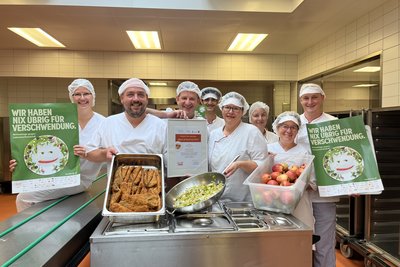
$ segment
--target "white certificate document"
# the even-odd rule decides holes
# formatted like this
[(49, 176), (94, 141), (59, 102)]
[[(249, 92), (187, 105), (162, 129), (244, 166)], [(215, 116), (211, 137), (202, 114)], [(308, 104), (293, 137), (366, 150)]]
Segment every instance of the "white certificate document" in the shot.
[(208, 172), (208, 146), (207, 142), (208, 138), (208, 134), (206, 120), (202, 119), (182, 120), (184, 119), (168, 119), (168, 166), (168, 177), (173, 177), (190, 176), (206, 172)]

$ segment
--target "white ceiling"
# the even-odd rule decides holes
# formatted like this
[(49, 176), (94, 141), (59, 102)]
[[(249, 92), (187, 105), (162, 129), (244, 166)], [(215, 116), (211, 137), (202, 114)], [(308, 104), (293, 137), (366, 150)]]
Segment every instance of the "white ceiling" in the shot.
[[(64, 44), (67, 50), (108, 51), (135, 51), (128, 38), (125, 30), (158, 30), (161, 34), (163, 52), (214, 53), (225, 53), (228, 46), (238, 32), (268, 33), (269, 37), (252, 53), (265, 54), (297, 54), (324, 38), (336, 32), (345, 25), (355, 20), (377, 6), (381, 5), (383, 1), (365, 0), (305, 0), (291, 13), (263, 12), (242, 12), (234, 11), (163, 9), (114, 7), (72, 6), (51, 5), (19, 5), (33, 1), (1, 1), (0, 6), (0, 49), (45, 49), (37, 47), (8, 30), (7, 27), (40, 27)], [(240, 3), (244, 4), (265, 2), (267, 0), (258, 0), (238, 1), (230, 0), (235, 2), (235, 8), (240, 9)], [(36, 1), (43, 3), (68, 2), (66, 1)], [(81, 2), (87, 5), (87, 1), (68, 1), (71, 2)], [(18, 5), (5, 5), (5, 3), (17, 3)], [(207, 0), (215, 4), (217, 0)], [(114, 0), (119, 4), (123, 1)], [(105, 1), (91, 1), (92, 3)], [(178, 0), (172, 1), (178, 4)]]

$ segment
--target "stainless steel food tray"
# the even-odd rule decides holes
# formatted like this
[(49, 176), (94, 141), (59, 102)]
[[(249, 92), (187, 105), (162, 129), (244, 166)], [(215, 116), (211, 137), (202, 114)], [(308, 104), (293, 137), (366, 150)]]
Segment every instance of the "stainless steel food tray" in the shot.
[[(165, 214), (165, 200), (164, 175), (163, 160), (162, 155), (156, 154), (118, 154), (113, 156), (110, 171), (108, 175), (108, 180), (105, 199), (102, 214), (108, 217), (111, 222), (128, 223), (140, 223), (155, 222), (159, 220), (160, 216)], [(152, 168), (156, 168), (160, 171), (161, 177), (161, 197), (162, 205), (161, 209), (155, 212), (113, 212), (109, 210), (109, 204), (111, 197), (112, 190), (111, 189), (113, 182), (115, 172), (118, 167), (123, 165), (127, 165), (142, 166)]]

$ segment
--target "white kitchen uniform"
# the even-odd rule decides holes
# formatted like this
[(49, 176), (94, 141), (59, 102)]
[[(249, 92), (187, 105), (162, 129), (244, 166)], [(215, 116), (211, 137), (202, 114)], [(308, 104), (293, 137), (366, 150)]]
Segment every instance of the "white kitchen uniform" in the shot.
[[(209, 167), (212, 172), (222, 172), (234, 158), (235, 156), (240, 155), (239, 161), (244, 160), (252, 160), (259, 164), (266, 159), (268, 152), (267, 144), (265, 139), (257, 127), (249, 124), (241, 122), (237, 128), (229, 136), (224, 136), (223, 131), (223, 127), (217, 129), (211, 132), (209, 139)], [(234, 174), (227, 178), (225, 190), (221, 198), (222, 201), (251, 201), (251, 197), (249, 188), (247, 185), (243, 185), (244, 180), (248, 177), (249, 173), (244, 172), (242, 169), (238, 169)]]
[(279, 137), (274, 133), (265, 129), (266, 131), (264, 135), (265, 138), (268, 144), (271, 144), (279, 141)]
[[(313, 229), (314, 227), (314, 219), (313, 214), (312, 205), (309, 194), (309, 190), (305, 190), (297, 206), (292, 214), (297, 218), (307, 225)], [(299, 154), (303, 155), (305, 154), (309, 154), (309, 150), (303, 145), (298, 145), (286, 151), (284, 149), (279, 142), (274, 142), (276, 143), (268, 144), (268, 152), (276, 154), (292, 154), (290, 155)]]
[[(336, 206), (335, 202), (339, 201), (339, 197), (320, 197), (318, 191), (310, 190), (310, 197), (313, 207), (313, 213), (315, 220), (314, 229), (314, 233), (322, 238), (315, 244), (316, 249), (314, 253), (313, 262), (313, 267), (332, 267), (336, 266), (335, 244), (336, 242), (335, 238), (336, 230)], [(304, 114), (300, 115), (301, 121), (301, 126), (297, 136), (297, 143), (305, 145), (311, 152), (307, 133), (306, 124), (311, 123), (317, 123), (337, 119), (337, 118), (326, 113), (322, 113), (322, 115), (316, 119), (310, 122), (305, 118)], [(310, 182), (316, 184), (315, 172), (312, 172)]]
[[(71, 195), (79, 193), (85, 191), (92, 183), (96, 178), (104, 163), (91, 162), (85, 159), (80, 158), (80, 179), (81, 183), (77, 186), (59, 189), (44, 190), (40, 191), (32, 192), (21, 193), (17, 195), (16, 202), (17, 211), (19, 212), (33, 205), (33, 204), (53, 199), (56, 199), (67, 195)], [(79, 128), (79, 145), (85, 146), (93, 138), (102, 122), (106, 117), (95, 112), (91, 119), (89, 120), (84, 129)]]
[(225, 125), (225, 123), (224, 119), (220, 118), (221, 117), (216, 116), (216, 118), (210, 123), (209, 124), (207, 120), (207, 125), (208, 133), (211, 133), (212, 130), (219, 128)]
[[(99, 148), (106, 148), (113, 147), (117, 149), (118, 153), (137, 153), (160, 154), (164, 155), (164, 159), (165, 159), (167, 143), (166, 140), (167, 130), (167, 126), (166, 122), (155, 116), (148, 114), (138, 126), (134, 127), (132, 125), (127, 118), (125, 112), (110, 116), (104, 120), (99, 130), (92, 140), (88, 145), (90, 151)], [(109, 162), (107, 167), (109, 171), (112, 163)]]

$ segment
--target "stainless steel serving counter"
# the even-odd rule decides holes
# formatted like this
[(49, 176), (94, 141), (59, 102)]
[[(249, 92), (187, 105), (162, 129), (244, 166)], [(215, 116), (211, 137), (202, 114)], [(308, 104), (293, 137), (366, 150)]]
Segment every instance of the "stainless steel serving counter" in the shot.
[(237, 209), (227, 209), (224, 205), (221, 212), (218, 208), (201, 214), (176, 214), (163, 216), (158, 223), (150, 224), (123, 224), (111, 222), (107, 217), (103, 219), (90, 238), (91, 256), (91, 266), (153, 266), (174, 267), (235, 266), (303, 266), (308, 267), (312, 265), (312, 230), (292, 216), (288, 215), (257, 211), (253, 208), (241, 210)]
[(85, 252), (81, 251), (86, 244), (88, 250), (87, 244), (90, 236), (95, 228), (101, 220), (101, 210), (104, 199), (104, 195), (106, 180), (105, 174), (99, 180), (92, 184), (88, 191), (78, 194), (40, 203), (33, 206), (0, 223), (0, 266), (66, 266), (69, 264), (74, 265), (81, 259), (74, 259), (79, 253), (83, 254), (78, 257), (83, 257)]

